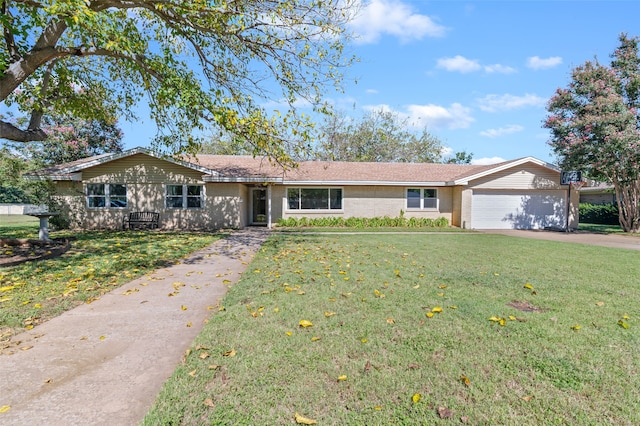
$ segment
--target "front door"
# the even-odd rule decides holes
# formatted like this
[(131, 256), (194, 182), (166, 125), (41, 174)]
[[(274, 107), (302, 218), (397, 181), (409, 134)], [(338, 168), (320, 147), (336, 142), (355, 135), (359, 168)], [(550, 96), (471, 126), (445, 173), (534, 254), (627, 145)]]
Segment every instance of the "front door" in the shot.
[(267, 190), (263, 188), (252, 188), (252, 215), (251, 220), (252, 224), (267, 224)]

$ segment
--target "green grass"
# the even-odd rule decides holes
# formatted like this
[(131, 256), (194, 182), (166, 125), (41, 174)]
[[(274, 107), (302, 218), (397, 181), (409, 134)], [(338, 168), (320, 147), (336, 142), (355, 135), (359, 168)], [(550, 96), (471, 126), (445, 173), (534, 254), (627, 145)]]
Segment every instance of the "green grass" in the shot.
[(605, 234), (614, 233), (619, 233), (623, 234), (624, 232), (620, 226), (618, 225), (591, 224), (585, 223), (580, 223), (577, 230), (582, 231), (598, 233), (607, 233)]
[[(109, 291), (166, 263), (174, 261), (218, 239), (220, 235), (126, 231), (122, 232), (52, 232), (50, 237), (73, 237), (71, 250), (58, 258), (29, 262), (19, 265), (0, 269), (0, 337), (4, 337), (34, 325), (82, 303), (89, 303)], [(13, 238), (38, 237), (32, 235), (34, 228), (27, 226), (7, 227), (1, 229), (0, 235)]]
[(23, 215), (0, 215), (0, 236), (4, 236), (4, 232), (9, 229), (17, 226), (23, 228), (29, 228), (34, 230), (37, 236), (39, 225), (39, 219), (35, 217)]
[[(181, 364), (167, 383), (143, 423), (149, 425), (252, 424), (294, 424), (295, 413), (317, 420), (320, 425), (414, 425), (440, 422), (440, 415), (471, 424), (536, 425), (541, 424), (640, 424), (640, 352), (640, 324), (637, 307), (640, 301), (640, 264), (634, 251), (481, 234), (341, 235), (310, 235), (276, 234), (269, 239), (237, 285), (233, 285)], [(514, 302), (540, 310), (527, 313), (509, 305)], [(310, 320), (314, 326), (301, 328), (299, 320)], [(443, 312), (426, 317), (438, 306)], [(505, 319), (502, 325), (488, 318)], [(417, 404), (411, 398), (420, 394)]]

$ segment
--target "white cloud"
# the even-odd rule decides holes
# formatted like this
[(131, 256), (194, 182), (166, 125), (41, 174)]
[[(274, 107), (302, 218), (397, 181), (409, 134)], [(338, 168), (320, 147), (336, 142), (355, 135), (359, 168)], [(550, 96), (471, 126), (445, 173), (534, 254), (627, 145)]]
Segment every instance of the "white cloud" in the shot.
[(467, 73), (477, 71), (482, 69), (481, 65), (479, 64), (477, 60), (471, 60), (459, 55), (448, 58), (441, 58), (437, 60), (437, 67), (442, 68), (448, 71), (457, 71), (463, 73)]
[(484, 158), (473, 159), (471, 160), (471, 164), (476, 165), (488, 165), (500, 163), (506, 161), (504, 158), (500, 157), (482, 157)]
[(447, 107), (432, 104), (424, 105), (408, 105), (405, 111), (401, 111), (393, 110), (390, 106), (385, 104), (371, 105), (364, 106), (363, 109), (370, 111), (392, 112), (398, 115), (399, 119), (406, 119), (409, 126), (418, 129), (426, 128), (430, 129), (435, 128), (441, 129), (445, 128), (450, 129), (467, 128), (475, 120), (470, 114), (471, 109), (458, 103), (454, 103)]
[(536, 70), (541, 69), (547, 69), (552, 68), (562, 63), (562, 58), (558, 56), (555, 56), (547, 58), (541, 58), (537, 56), (527, 58), (527, 65), (528, 67)]
[(362, 10), (349, 24), (356, 36), (356, 43), (366, 44), (376, 42), (385, 34), (399, 38), (403, 42), (408, 42), (412, 40), (420, 40), (426, 36), (433, 37), (440, 37), (445, 34), (446, 28), (436, 23), (428, 16), (417, 13), (412, 7), (397, 0), (372, 0), (362, 4)]
[(447, 146), (443, 146), (441, 150), (441, 156), (444, 158), (446, 158), (451, 156), (455, 153), (454, 152), (453, 148)]
[(511, 134), (523, 131), (525, 127), (518, 125), (508, 125), (508, 126), (495, 129), (490, 129), (480, 132), (480, 135), (491, 138), (496, 138), (504, 135)]
[(415, 127), (442, 128), (452, 129), (465, 128), (469, 127), (469, 125), (476, 120), (470, 115), (471, 109), (458, 103), (454, 103), (447, 107), (432, 104), (424, 105), (409, 105), (407, 109), (410, 123)]
[(485, 72), (489, 73), (510, 74), (517, 72), (514, 68), (507, 66), (499, 64), (492, 64), (494, 65), (490, 65), (484, 66), (484, 68)]
[(526, 94), (523, 96), (517, 96), (509, 94), (499, 95), (492, 94), (484, 97), (485, 98), (478, 99), (479, 107), (482, 111), (489, 112), (494, 112), (529, 107), (540, 107), (545, 105), (547, 100), (538, 96), (531, 94)]
[(374, 89), (366, 89), (365, 93), (366, 92), (368, 94), (377, 94), (379, 93), (378, 90)]

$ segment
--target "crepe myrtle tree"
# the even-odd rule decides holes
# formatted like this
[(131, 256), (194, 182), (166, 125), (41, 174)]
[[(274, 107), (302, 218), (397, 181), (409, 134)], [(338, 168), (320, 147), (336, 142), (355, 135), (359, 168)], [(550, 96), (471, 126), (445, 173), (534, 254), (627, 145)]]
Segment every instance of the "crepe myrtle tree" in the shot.
[[(327, 88), (340, 88), (344, 68), (354, 60), (343, 52), (350, 37), (345, 26), (353, 18), (358, 2), (354, 0), (10, 0), (0, 2), (0, 24), (2, 28), (0, 63), (0, 100), (9, 108), (16, 108), (30, 117), (23, 128), (9, 121), (0, 121), (0, 137), (17, 142), (41, 141), (48, 137), (41, 127), (43, 116), (52, 113), (108, 122), (117, 117), (136, 119), (135, 106), (143, 100), (148, 103), (151, 117), (157, 125), (156, 146), (173, 153), (196, 152), (200, 134), (206, 129), (216, 128), (233, 133), (252, 145), (255, 152), (265, 153), (278, 160), (287, 159), (282, 145), (291, 133), (308, 137), (312, 124), (309, 116), (296, 111), (294, 103), (304, 101), (323, 113), (322, 95)], [(272, 114), (260, 105), (267, 100), (282, 102), (284, 111)]]
[(589, 61), (573, 69), (570, 82), (567, 88), (559, 88), (546, 107), (549, 113), (543, 125), (551, 131), (550, 146), (558, 157), (560, 165), (566, 169), (579, 169), (589, 178), (614, 185), (618, 206), (620, 225), (625, 232), (640, 232), (640, 60), (638, 48), (639, 39), (622, 34), (619, 38), (620, 44), (611, 56), (612, 60), (609, 66), (600, 64), (597, 60)]

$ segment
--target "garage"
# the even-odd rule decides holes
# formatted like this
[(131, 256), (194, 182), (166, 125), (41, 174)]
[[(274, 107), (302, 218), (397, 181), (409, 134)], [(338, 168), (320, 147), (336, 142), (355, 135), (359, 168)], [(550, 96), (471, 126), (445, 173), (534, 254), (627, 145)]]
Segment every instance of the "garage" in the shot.
[(567, 195), (565, 190), (500, 190), (474, 189), (472, 197), (472, 228), (479, 229), (528, 229), (565, 228), (567, 211), (565, 200)]

